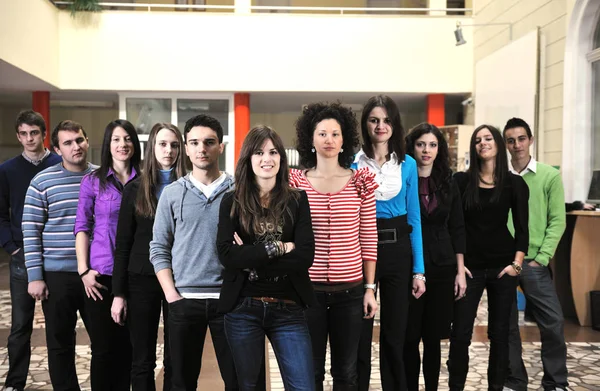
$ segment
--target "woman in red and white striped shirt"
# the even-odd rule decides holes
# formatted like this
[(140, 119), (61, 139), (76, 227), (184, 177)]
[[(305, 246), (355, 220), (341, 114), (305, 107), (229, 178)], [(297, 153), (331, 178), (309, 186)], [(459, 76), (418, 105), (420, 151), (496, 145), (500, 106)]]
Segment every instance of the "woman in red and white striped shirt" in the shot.
[(377, 186), (373, 174), (366, 169), (350, 170), (354, 152), (359, 144), (357, 119), (350, 109), (338, 104), (313, 103), (307, 106), (296, 122), (297, 148), (302, 164), (307, 170), (292, 170), (289, 184), (306, 191), (309, 201), (315, 240), (315, 260), (309, 272), (318, 300), (318, 306), (307, 309), (306, 314), (312, 341), (316, 389), (323, 390), (327, 341), (329, 337), (331, 352), (331, 373), (335, 388), (353, 390), (357, 389), (357, 354), (363, 318), (373, 318), (377, 309), (377, 303), (374, 295), (375, 265), (377, 257), (377, 234), (374, 191)]

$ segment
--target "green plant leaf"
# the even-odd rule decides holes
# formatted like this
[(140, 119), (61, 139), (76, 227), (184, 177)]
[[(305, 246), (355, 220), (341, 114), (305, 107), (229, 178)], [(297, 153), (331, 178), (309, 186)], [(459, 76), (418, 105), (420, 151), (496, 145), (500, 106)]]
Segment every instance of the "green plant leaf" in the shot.
[(99, 0), (73, 0), (69, 7), (71, 12), (71, 16), (74, 17), (79, 12), (100, 12), (102, 9), (99, 4)]

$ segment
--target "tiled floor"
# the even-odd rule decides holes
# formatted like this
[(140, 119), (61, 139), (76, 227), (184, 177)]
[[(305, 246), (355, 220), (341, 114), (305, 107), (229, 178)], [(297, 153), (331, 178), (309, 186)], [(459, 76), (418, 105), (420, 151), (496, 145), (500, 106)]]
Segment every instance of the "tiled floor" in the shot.
[[(566, 336), (568, 341), (568, 365), (572, 390), (593, 390), (600, 391), (600, 333), (587, 328), (582, 328), (569, 321), (566, 326)], [(480, 306), (475, 328), (474, 341), (470, 349), (471, 362), (466, 391), (477, 391), (486, 389), (486, 374), (489, 345), (486, 341), (487, 315), (484, 297), (484, 305)], [(47, 352), (45, 346), (43, 314), (38, 303), (36, 311), (32, 341), (33, 349), (27, 389), (51, 389), (47, 367)], [(8, 266), (4, 257), (0, 257), (0, 386), (3, 386), (8, 366), (6, 340), (10, 326), (10, 299), (8, 289)], [(540, 383), (543, 372), (540, 357), (539, 335), (534, 324), (525, 322), (521, 319), (522, 333), (524, 337), (524, 359), (530, 378), (530, 390), (540, 389)], [(78, 375), (83, 389), (90, 389), (89, 376), (90, 352), (86, 333), (81, 322), (78, 326), (77, 365)], [(220, 389), (222, 385), (211, 344), (206, 344), (202, 373), (199, 382), (199, 389)], [(284, 389), (273, 352), (269, 345), (269, 359), (270, 387), (272, 391), (278, 391)], [(381, 390), (379, 373), (378, 344), (373, 342), (373, 370), (370, 390)], [(157, 378), (162, 376), (162, 342), (158, 345)], [(440, 377), (440, 390), (446, 390), (447, 369), (442, 365)], [(448, 343), (444, 342), (442, 346), (442, 357), (447, 357)], [(331, 390), (331, 379), (328, 375), (325, 390)], [(157, 385), (160, 390), (161, 380)]]

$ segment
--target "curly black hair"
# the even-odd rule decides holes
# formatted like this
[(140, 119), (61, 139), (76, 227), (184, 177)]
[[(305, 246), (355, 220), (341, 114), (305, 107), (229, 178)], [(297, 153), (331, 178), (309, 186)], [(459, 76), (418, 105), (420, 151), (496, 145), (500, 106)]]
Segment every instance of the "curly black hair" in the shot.
[(349, 168), (353, 161), (354, 156), (360, 144), (358, 129), (358, 122), (355, 115), (350, 108), (344, 106), (339, 102), (332, 103), (322, 102), (308, 104), (304, 109), (302, 113), (295, 123), (297, 140), (296, 141), (296, 148), (300, 156), (300, 164), (306, 168), (314, 168), (317, 163), (316, 153), (312, 152), (314, 132), (318, 123), (327, 119), (334, 119), (339, 123), (342, 133), (343, 143), (342, 147), (343, 151), (339, 153), (338, 160), (340, 167)]

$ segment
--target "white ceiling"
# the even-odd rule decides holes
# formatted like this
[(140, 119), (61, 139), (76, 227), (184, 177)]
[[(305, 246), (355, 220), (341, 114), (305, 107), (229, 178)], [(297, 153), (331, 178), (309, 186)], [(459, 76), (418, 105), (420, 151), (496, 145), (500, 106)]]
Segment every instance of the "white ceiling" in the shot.
[(46, 91), (57, 90), (54, 86), (2, 60), (0, 60), (0, 90), (17, 91), (21, 90), (38, 91)]

